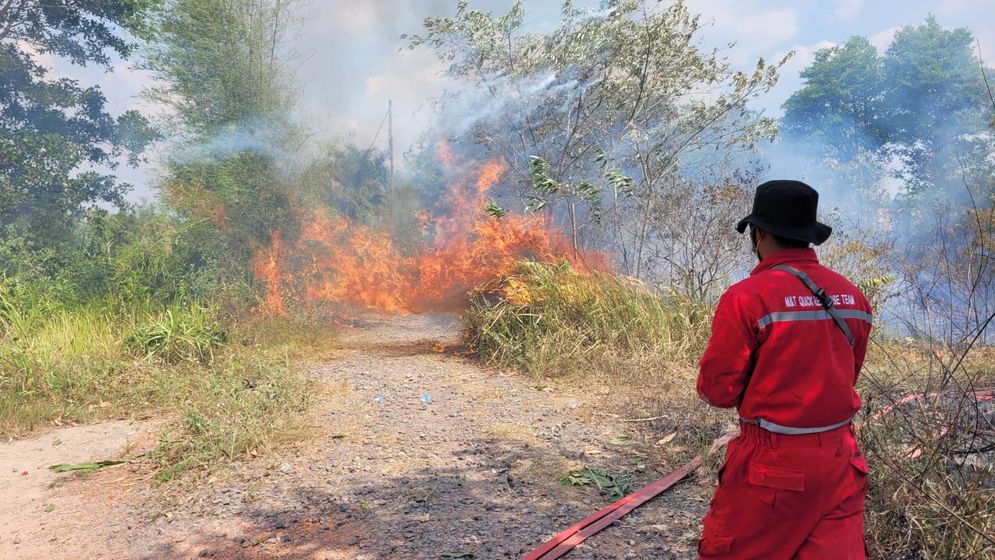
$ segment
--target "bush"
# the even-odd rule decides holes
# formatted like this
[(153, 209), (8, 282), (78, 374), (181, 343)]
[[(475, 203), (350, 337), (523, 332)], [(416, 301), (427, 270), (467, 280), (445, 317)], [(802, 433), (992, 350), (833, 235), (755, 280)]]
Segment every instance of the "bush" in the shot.
[(133, 354), (151, 361), (156, 360), (171, 364), (183, 362), (208, 364), (213, 360), (215, 350), (225, 344), (228, 335), (217, 325), (213, 313), (200, 305), (179, 306), (175, 305), (155, 315), (148, 315), (147, 321), (137, 326), (131, 335), (124, 340), (125, 344)]

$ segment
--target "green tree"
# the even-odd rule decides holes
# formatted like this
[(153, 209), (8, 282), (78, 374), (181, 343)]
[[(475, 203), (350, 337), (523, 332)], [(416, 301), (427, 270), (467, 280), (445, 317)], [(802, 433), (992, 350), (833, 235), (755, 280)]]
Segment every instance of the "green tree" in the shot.
[(931, 15), (922, 25), (908, 26), (898, 31), (882, 58), (882, 109), (888, 129), (887, 140), (908, 143), (924, 141), (934, 147), (960, 133), (980, 132), (986, 128), (987, 120), (982, 117), (990, 108), (978, 61), (973, 52), (974, 39), (968, 28), (944, 29)]
[(941, 196), (950, 194), (944, 189), (964, 173), (977, 174), (987, 167), (986, 160), (991, 151), (988, 128), (992, 113), (978, 60), (973, 53), (973, 37), (967, 29), (944, 29), (932, 16), (923, 23), (903, 27), (881, 57), (864, 37), (853, 37), (842, 46), (819, 51), (812, 65), (803, 71), (804, 86), (785, 101), (782, 128), (786, 139), (791, 145), (809, 147), (807, 157), (831, 161), (837, 166), (856, 159), (869, 160), (866, 150), (894, 176), (903, 181), (907, 194)]
[(314, 192), (320, 202), (356, 222), (371, 226), (377, 224), (387, 197), (387, 175), (386, 157), (383, 152), (370, 149), (364, 150), (351, 145), (342, 147), (332, 146), (327, 149), (325, 154), (309, 165), (302, 178), (308, 190)]
[(152, 21), (156, 39), (146, 51), (144, 65), (160, 79), (161, 85), (148, 93), (151, 98), (174, 109), (168, 128), (174, 142), (167, 159), (168, 174), (162, 185), (166, 201), (190, 223), (184, 234), (199, 241), (195, 243), (205, 263), (221, 263), (225, 269), (238, 274), (244, 272), (254, 251), (269, 240), (271, 233), (295, 219), (291, 174), (300, 148), (299, 134), (288, 118), (293, 97), (292, 74), (286, 70), (284, 36), (294, 17), (288, 0), (167, 0)]
[(123, 29), (142, 36), (147, 30), (142, 21), (153, 0), (127, 0), (116, 2), (9, 0), (0, 3), (0, 226), (7, 233), (28, 235), (34, 244), (48, 245), (65, 239), (85, 208), (98, 201), (122, 206), (129, 185), (117, 182), (112, 174), (93, 170), (94, 166), (113, 169), (121, 155), (130, 154), (132, 163), (155, 134), (140, 114), (131, 110), (115, 118), (106, 111), (104, 96), (98, 86), (83, 88), (77, 81), (65, 78), (49, 79), (49, 70), (36, 62), (33, 55), (55, 55), (80, 66), (101, 65), (110, 70), (112, 56), (128, 58), (136, 46), (119, 30)]
[(853, 37), (843, 45), (818, 51), (812, 64), (800, 73), (805, 85), (785, 102), (781, 129), (787, 135), (799, 138), (808, 138), (833, 150), (841, 157), (851, 157), (861, 149), (880, 147), (885, 136), (878, 122), (882, 100), (882, 63), (875, 48), (865, 37)]

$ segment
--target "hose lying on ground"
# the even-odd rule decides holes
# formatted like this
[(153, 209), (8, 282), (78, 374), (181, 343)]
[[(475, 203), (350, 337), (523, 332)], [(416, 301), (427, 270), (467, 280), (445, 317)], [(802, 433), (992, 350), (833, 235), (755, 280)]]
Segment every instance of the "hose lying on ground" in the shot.
[[(702, 455), (697, 455), (689, 462), (658, 480), (628, 495), (591, 515), (561, 532), (536, 549), (525, 555), (521, 560), (553, 560), (561, 557), (586, 539), (602, 530), (641, 505), (667, 490), (699, 468), (702, 463)], [(898, 406), (924, 398), (938, 396), (938, 393), (925, 393), (906, 396), (883, 408), (872, 415), (868, 421), (874, 421), (891, 412)], [(738, 434), (738, 430), (725, 433), (714, 441), (709, 452), (713, 453), (723, 448)], [(979, 400), (995, 400), (995, 389), (967, 392)], [(863, 423), (856, 423), (854, 428), (859, 429)]]

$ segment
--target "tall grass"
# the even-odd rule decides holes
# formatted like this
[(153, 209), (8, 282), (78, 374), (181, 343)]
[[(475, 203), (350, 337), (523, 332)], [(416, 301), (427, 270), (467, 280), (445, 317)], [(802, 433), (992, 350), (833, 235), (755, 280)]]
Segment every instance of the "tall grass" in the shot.
[(275, 326), (265, 322), (249, 322), (239, 327), (204, 305), (176, 303), (166, 306), (146, 300), (128, 305), (119, 300), (100, 300), (81, 305), (61, 306), (51, 300), (39, 299), (0, 283), (0, 436), (25, 435), (46, 426), (95, 421), (104, 418), (143, 418), (162, 413), (173, 419), (152, 457), (160, 467), (160, 479), (170, 479), (187, 470), (244, 455), (263, 453), (284, 440), (296, 436), (305, 423), (311, 388), (293, 366), (295, 358), (320, 346), (315, 333), (331, 338), (327, 328), (316, 322)]
[(636, 281), (606, 273), (579, 273), (566, 262), (554, 264), (523, 261), (515, 274), (475, 294), (465, 320), (467, 341), (485, 360), (533, 374), (560, 375), (609, 361), (640, 361), (649, 356), (689, 356), (699, 348), (707, 335), (708, 325), (701, 319), (708, 314), (693, 306), (683, 306), (675, 299), (667, 299), (651, 292)]

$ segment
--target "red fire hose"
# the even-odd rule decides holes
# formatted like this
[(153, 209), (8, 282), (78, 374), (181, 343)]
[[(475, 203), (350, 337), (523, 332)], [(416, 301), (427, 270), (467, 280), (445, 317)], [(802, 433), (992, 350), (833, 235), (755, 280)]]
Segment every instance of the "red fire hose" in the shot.
[[(670, 488), (701, 466), (703, 457), (699, 455), (684, 465), (660, 479), (626, 496), (562, 531), (538, 548), (525, 555), (521, 560), (553, 560), (561, 557), (583, 541), (610, 525), (636, 508)], [(872, 416), (870, 420), (875, 420), (892, 411), (898, 406), (926, 397), (938, 396), (937, 393), (909, 395), (880, 410)], [(739, 432), (727, 432), (714, 441), (711, 447), (711, 452), (723, 449)], [(971, 392), (977, 400), (995, 400), (995, 390), (994, 389)]]

